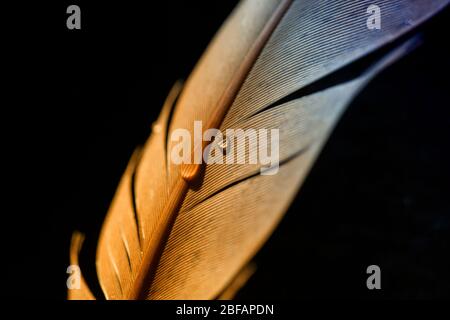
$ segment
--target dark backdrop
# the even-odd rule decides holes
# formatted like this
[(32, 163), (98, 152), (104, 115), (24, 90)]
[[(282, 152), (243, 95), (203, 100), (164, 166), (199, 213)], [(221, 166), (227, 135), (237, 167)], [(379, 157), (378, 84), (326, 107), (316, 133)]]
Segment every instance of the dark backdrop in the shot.
[[(120, 177), (134, 148), (144, 142), (170, 88), (177, 79), (186, 78), (213, 35), (234, 6), (235, 1), (147, 1), (145, 5), (127, 2), (60, 1), (54, 4), (23, 5), (4, 14), (17, 13), (4, 31), (7, 42), (4, 64), (8, 69), (6, 90), (13, 98), (3, 106), (3, 153), (5, 181), (2, 232), (2, 294), (7, 296), (43, 298), (65, 299), (69, 243), (73, 230), (80, 230), (88, 236), (80, 262), (88, 280), (95, 279), (94, 255), (98, 232)], [(355, 100), (343, 117), (282, 223), (263, 250), (257, 256), (258, 270), (237, 298), (373, 298), (450, 297), (449, 253), (450, 231), (450, 164), (449, 51), (446, 44), (448, 10), (425, 28), (425, 42), (423, 46), (378, 76)], [(380, 265), (382, 272), (382, 291), (367, 291), (365, 269), (372, 264)], [(81, 6), (83, 30), (66, 30), (66, 7), (75, 3)]]

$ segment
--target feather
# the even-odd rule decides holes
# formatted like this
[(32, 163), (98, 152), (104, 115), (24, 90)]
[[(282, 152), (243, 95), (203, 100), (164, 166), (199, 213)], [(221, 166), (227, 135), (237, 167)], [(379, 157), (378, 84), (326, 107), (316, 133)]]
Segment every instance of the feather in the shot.
[[(362, 88), (381, 70), (414, 48), (421, 38), (414, 32), (418, 26), (444, 7), (449, 1), (386, 0), (377, 2), (382, 11), (382, 30), (368, 30), (366, 26), (367, 10), (372, 1), (248, 0), (241, 2), (218, 32), (185, 84), (177, 83), (169, 94), (146, 144), (134, 154), (122, 178), (103, 225), (98, 242), (96, 264), (99, 282), (106, 299), (199, 299), (230, 298), (254, 271), (247, 265), (275, 228), (294, 197), (343, 111)], [(279, 130), (279, 171), (272, 175), (261, 175), (264, 163), (240, 164), (177, 164), (171, 161), (171, 151), (177, 144), (170, 135), (178, 129), (187, 129), (191, 136), (195, 134), (194, 120), (206, 124), (203, 129), (218, 128), (223, 132), (230, 128)], [(69, 292), (69, 299), (93, 298), (83, 278), (81, 292)], [(77, 255), (81, 247), (80, 235), (75, 235), (71, 250), (71, 263), (78, 264)], [(206, 143), (202, 141), (191, 146), (191, 158), (205, 149)], [(237, 150), (238, 155), (250, 157), (248, 150)], [(248, 143), (256, 142), (254, 137), (250, 137)]]
[[(80, 285), (79, 289), (75, 289), (69, 290), (68, 295), (68, 299), (73, 300), (93, 300), (94, 297), (85, 281), (84, 277), (80, 273)], [(83, 244), (84, 239), (84, 235), (79, 232), (74, 232), (72, 236), (70, 251), (70, 261), (71, 265), (75, 266), (79, 266), (78, 256)]]

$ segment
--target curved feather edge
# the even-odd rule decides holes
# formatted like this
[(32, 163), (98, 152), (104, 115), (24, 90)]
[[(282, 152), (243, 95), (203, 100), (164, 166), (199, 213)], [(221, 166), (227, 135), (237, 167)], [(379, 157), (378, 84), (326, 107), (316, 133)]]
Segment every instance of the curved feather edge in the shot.
[(232, 281), (228, 285), (223, 292), (219, 294), (216, 298), (216, 300), (232, 300), (240, 290), (240, 289), (244, 287), (248, 281), (253, 275), (257, 271), (257, 266), (254, 262), (250, 262), (242, 268)]

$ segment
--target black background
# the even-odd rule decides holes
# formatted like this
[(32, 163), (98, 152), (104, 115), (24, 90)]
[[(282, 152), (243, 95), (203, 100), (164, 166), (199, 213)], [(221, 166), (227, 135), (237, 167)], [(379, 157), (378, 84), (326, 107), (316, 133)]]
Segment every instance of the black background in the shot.
[[(213, 35), (234, 6), (235, 1), (183, 1), (134, 3), (126, 2), (60, 1), (54, 4), (21, 5), (4, 13), (14, 17), (3, 30), (5, 41), (3, 66), (7, 69), (4, 90), (10, 99), (2, 105), (4, 178), (2, 237), (2, 295), (14, 297), (56, 299), (65, 299), (69, 242), (73, 230), (85, 232), (87, 239), (81, 261), (83, 270), (96, 293), (94, 258), (98, 232), (120, 177), (134, 148), (144, 142), (170, 88), (177, 79), (186, 78)], [(449, 50), (445, 44), (448, 31), (445, 22), (450, 17), (447, 10), (424, 28), (425, 42), (423, 46), (379, 75), (353, 102), (331, 137), (294, 203), (280, 226), (257, 257), (258, 270), (237, 298), (289, 299), (300, 298), (423, 298), (450, 297), (450, 204), (450, 167)], [(372, 264), (380, 265), (382, 272), (382, 291), (369, 291), (366, 287), (366, 267)], [(81, 5), (82, 30), (66, 29), (66, 7), (71, 4)]]

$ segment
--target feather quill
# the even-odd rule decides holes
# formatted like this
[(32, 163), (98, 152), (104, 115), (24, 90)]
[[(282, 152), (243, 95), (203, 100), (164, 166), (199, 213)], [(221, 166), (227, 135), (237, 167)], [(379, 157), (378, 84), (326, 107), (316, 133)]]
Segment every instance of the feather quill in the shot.
[[(152, 134), (142, 149), (134, 154), (120, 183), (105, 220), (98, 243), (96, 263), (99, 282), (106, 299), (199, 299), (230, 298), (255, 269), (245, 267), (276, 227), (298, 190), (341, 114), (359, 91), (381, 70), (414, 48), (419, 41), (413, 30), (444, 7), (449, 1), (382, 0), (377, 2), (382, 11), (382, 29), (373, 31), (366, 28), (367, 8), (372, 1), (246, 0), (240, 3), (219, 31), (184, 86), (178, 82), (169, 94), (158, 119), (153, 125)], [(224, 133), (228, 128), (279, 129), (280, 170), (276, 175), (259, 175), (262, 163), (246, 164), (176, 165), (170, 161), (170, 152), (175, 143), (169, 137), (174, 130), (181, 128), (194, 132), (193, 121), (202, 121), (209, 128), (219, 128)], [(88, 299), (94, 298), (83, 278), (80, 291), (69, 290), (69, 299)], [(81, 247), (81, 235), (75, 233), (71, 249), (71, 263), (78, 264), (78, 253)], [(204, 148), (204, 144), (192, 146), (192, 154)]]

